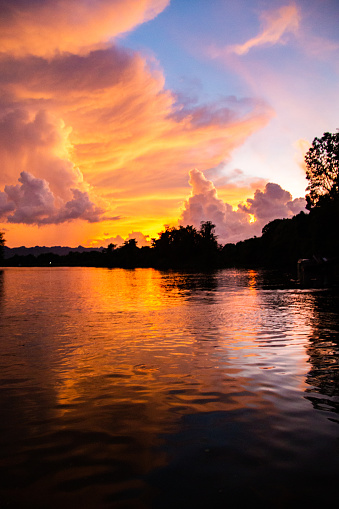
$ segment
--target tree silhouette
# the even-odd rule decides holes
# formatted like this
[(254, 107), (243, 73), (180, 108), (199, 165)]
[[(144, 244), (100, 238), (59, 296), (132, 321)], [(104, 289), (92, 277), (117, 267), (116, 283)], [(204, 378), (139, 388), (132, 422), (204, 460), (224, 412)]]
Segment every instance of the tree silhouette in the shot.
[(136, 239), (132, 238), (133, 239), (126, 240), (123, 245), (116, 250), (118, 265), (124, 267), (128, 268), (138, 266), (139, 262), (139, 257), (140, 249), (138, 248)]
[(332, 134), (326, 131), (321, 138), (315, 138), (305, 157), (306, 167), (306, 177), (309, 182), (306, 190), (309, 193), (306, 195), (307, 207), (309, 210), (322, 204), (326, 201), (333, 200), (338, 200), (339, 194), (339, 132)]
[(110, 243), (104, 251), (104, 252), (108, 254), (112, 254), (112, 253), (117, 246), (115, 245), (117, 244)]
[(210, 246), (212, 246), (216, 247), (217, 245), (217, 238), (215, 234), (215, 224), (214, 224), (210, 221), (202, 221), (199, 233), (203, 241)]
[(5, 241), (3, 232), (0, 232), (0, 260), (4, 259), (3, 258), (4, 248), (3, 250), (5, 243)]
[(152, 244), (158, 263), (162, 266), (178, 266), (185, 265), (195, 256), (198, 244), (198, 234), (195, 228), (190, 225), (185, 226), (187, 227), (179, 226), (179, 228), (166, 226), (165, 230), (159, 234), (159, 239), (152, 239)]
[(163, 267), (191, 268), (192, 267), (204, 267), (208, 268), (216, 265), (219, 248), (214, 231), (215, 226), (211, 221), (201, 222), (201, 227), (199, 231), (191, 225), (175, 227), (166, 227), (164, 231), (160, 233), (158, 239), (152, 239), (152, 250), (154, 254), (154, 259), (157, 265)]

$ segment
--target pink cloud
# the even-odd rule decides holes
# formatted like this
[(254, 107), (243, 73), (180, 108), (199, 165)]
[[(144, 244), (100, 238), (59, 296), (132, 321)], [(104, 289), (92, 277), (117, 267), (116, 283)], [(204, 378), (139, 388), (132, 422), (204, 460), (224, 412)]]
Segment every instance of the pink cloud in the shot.
[[(265, 187), (264, 191), (258, 190), (255, 191), (254, 198), (248, 198), (245, 204), (240, 204), (239, 208), (244, 211), (254, 215), (257, 219), (270, 220), (274, 218), (292, 217), (293, 211), (297, 209), (301, 199), (292, 200), (292, 195), (286, 190), (282, 189), (280, 185), (273, 183), (267, 183)], [(305, 199), (304, 201), (304, 209), (305, 207)]]
[(13, 183), (17, 180), (19, 172), (24, 171), (32, 173), (39, 178), (47, 180), (53, 193), (64, 198), (72, 197), (69, 189), (84, 186), (82, 174), (70, 159), (70, 145), (69, 138), (70, 130), (65, 127), (63, 122), (54, 115), (44, 110), (32, 112), (30, 107), (24, 103), (20, 106), (8, 104), (4, 109), (4, 113), (0, 118), (0, 154), (2, 162), (2, 172), (0, 176), (0, 184)]
[(0, 193), (0, 216), (5, 216), (9, 223), (35, 224), (40, 225), (53, 224), (57, 224), (76, 219), (81, 219), (91, 222), (97, 222), (102, 219), (103, 210), (95, 206), (90, 200), (88, 194), (77, 189), (72, 189), (73, 197), (70, 201), (62, 203), (58, 200), (58, 206), (57, 201), (46, 180), (36, 178), (28, 172), (22, 172), (19, 179), (20, 184), (14, 185), (6, 185), (3, 192)]
[(8, 195), (4, 192), (0, 191), (0, 218), (4, 216), (8, 213), (13, 211), (15, 209), (15, 205), (12, 201), (8, 199)]
[[(160, 225), (170, 218), (177, 218), (179, 198), (187, 184), (186, 174), (192, 164), (213, 168), (229, 157), (233, 149), (242, 144), (248, 136), (267, 123), (272, 112), (263, 101), (227, 99), (203, 106), (177, 104), (176, 97), (164, 88), (164, 77), (158, 69), (150, 69), (145, 59), (136, 53), (116, 47), (112, 47), (82, 55), (61, 54), (49, 59), (41, 57), (0, 58), (2, 86), (8, 100), (0, 117), (0, 154), (3, 171), (0, 177), (0, 185), (15, 185), (20, 173), (26, 172), (47, 183), (55, 203), (55, 211), (46, 211), (42, 208), (22, 210), (19, 203), (9, 220), (29, 222), (40, 225), (82, 219), (92, 221), (131, 217), (124, 232), (144, 228), (144, 224)], [(86, 203), (85, 196), (100, 210), (107, 209), (107, 216), (100, 215)], [(166, 192), (166, 210), (158, 204)], [(138, 200), (144, 201), (149, 196), (147, 210)], [(78, 196), (74, 196), (74, 190), (79, 190)]]
[(54, 223), (59, 223), (76, 219), (82, 219), (92, 223), (94, 222), (98, 222), (104, 219), (102, 216), (104, 210), (98, 207), (91, 201), (87, 192), (80, 191), (79, 189), (72, 189), (73, 196), (72, 200), (66, 202), (64, 206), (59, 209), (54, 216), (52, 216), (49, 220)]
[(219, 242), (224, 243), (237, 241), (245, 237), (249, 228), (249, 215), (242, 211), (233, 211), (232, 207), (219, 198), (215, 187), (213, 183), (205, 178), (204, 174), (200, 170), (194, 169), (190, 171), (190, 184), (192, 188), (192, 195), (184, 202), (184, 206), (181, 217), (179, 221), (181, 225), (192, 225), (199, 229), (201, 221), (210, 221), (216, 225), (216, 232)]
[[(253, 133), (267, 124), (273, 112), (263, 101), (226, 98), (201, 106), (193, 101), (179, 105), (176, 96), (166, 89), (164, 75), (155, 62), (150, 63), (140, 54), (107, 43), (104, 27), (110, 12), (118, 20), (121, 12), (121, 26), (111, 27), (110, 36), (121, 30), (156, 15), (168, 2), (164, 0), (139, 2), (135, 0), (84, 2), (41, 1), (38, 17), (33, 2), (15, 2), (4, 2), (6, 15), (13, 14), (7, 21), (14, 39), (7, 40), (8, 30), (1, 35), (8, 46), (8, 53), (0, 55), (1, 85), (4, 96), (0, 127), (0, 153), (2, 163), (0, 186), (18, 186), (17, 181), (20, 174), (34, 175), (36, 189), (28, 188), (28, 181), (22, 182), (15, 202), (2, 194), (2, 205), (5, 217), (10, 221), (20, 221), (32, 224), (47, 224), (74, 221), (78, 218), (93, 221), (108, 219), (128, 218), (117, 232), (125, 236), (128, 231), (145, 228), (153, 234), (158, 225), (177, 217), (180, 200), (187, 185), (187, 171), (194, 165), (215, 169)], [(68, 15), (76, 16), (79, 8), (86, 6), (88, 10), (78, 18), (91, 26), (85, 48), (80, 25), (75, 27), (75, 34), (69, 34)], [(103, 26), (95, 26), (96, 13), (106, 20)], [(38, 29), (44, 20), (50, 32), (48, 36)], [(21, 16), (26, 17), (26, 30), (20, 32)], [(26, 196), (32, 199), (31, 208), (25, 204)], [(127, 13), (137, 3), (136, 12)], [(104, 208), (111, 217), (101, 215)], [(46, 48), (40, 42), (46, 36)], [(11, 215), (5, 215), (14, 206)]]
[[(195, 169), (190, 171), (190, 184), (192, 188), (192, 194), (184, 203), (182, 214), (179, 221), (183, 225), (192, 225), (198, 228), (201, 222), (209, 220), (216, 225), (216, 233), (221, 243), (236, 242), (255, 236), (261, 235), (262, 228), (269, 222), (278, 218), (289, 218), (305, 209), (306, 201), (302, 198), (292, 200), (292, 195), (277, 184), (271, 183), (266, 184), (264, 191), (256, 190), (253, 198), (249, 198), (244, 204), (239, 204), (237, 210), (233, 210), (230, 204), (226, 203), (218, 197), (217, 190), (212, 182), (206, 179), (204, 175), (200, 170)], [(253, 215), (256, 220), (253, 222)]]

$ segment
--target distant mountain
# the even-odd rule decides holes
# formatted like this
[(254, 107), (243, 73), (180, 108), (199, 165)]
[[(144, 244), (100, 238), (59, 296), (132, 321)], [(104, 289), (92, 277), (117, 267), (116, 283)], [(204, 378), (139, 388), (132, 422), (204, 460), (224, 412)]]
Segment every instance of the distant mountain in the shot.
[(10, 248), (6, 246), (4, 248), (4, 259), (8, 259), (16, 255), (23, 256), (32, 255), (36, 257), (42, 254), (51, 253), (61, 256), (65, 256), (72, 252), (79, 252), (79, 253), (96, 251), (100, 253), (103, 249), (103, 247), (97, 248), (87, 248), (80, 246), (74, 248), (62, 246), (54, 246), (50, 247), (42, 246), (29, 247), (29, 248), (23, 246), (14, 248)]

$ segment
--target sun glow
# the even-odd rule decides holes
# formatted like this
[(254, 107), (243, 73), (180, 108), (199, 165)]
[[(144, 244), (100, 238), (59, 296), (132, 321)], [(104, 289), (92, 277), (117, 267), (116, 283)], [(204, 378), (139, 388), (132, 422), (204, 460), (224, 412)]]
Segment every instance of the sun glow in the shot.
[[(196, 227), (208, 219), (216, 224), (216, 232), (221, 242), (232, 242), (260, 234), (263, 221), (298, 213), (305, 205), (293, 201), (305, 195), (304, 152), (316, 134), (336, 128), (335, 88), (330, 80), (334, 51), (338, 48), (337, 31), (319, 34), (318, 26), (309, 25), (309, 34), (301, 30), (306, 12), (298, 0), (288, 6), (262, 10), (259, 0), (249, 0), (254, 14), (237, 25), (227, 5), (215, 19), (215, 5), (206, 11), (199, 6), (193, 19), (181, 3), (167, 0), (70, 1), (65, 15), (63, 1), (26, 2), (2, 1), (0, 75), (3, 104), (0, 115), (0, 229), (5, 231), (7, 247), (43, 245), (89, 245), (119, 235), (126, 239), (133, 231), (154, 238), (165, 224), (178, 225), (187, 202), (186, 217)], [(190, 188), (189, 173), (194, 167), (204, 174), (206, 190), (201, 194)], [(264, 192), (265, 185), (274, 182), (293, 195), (283, 204), (276, 191)], [(175, 51), (171, 36), (173, 19), (182, 19), (186, 30), (178, 30)], [(223, 34), (228, 34), (228, 23), (233, 37), (219, 38), (216, 29), (221, 18), (226, 25)], [(203, 34), (191, 46), (199, 19), (204, 19)], [(331, 20), (316, 5), (316, 0), (310, 0), (326, 27)], [(278, 52), (284, 50), (286, 65), (276, 66)], [(323, 61), (329, 66), (324, 78)], [(315, 77), (310, 87), (309, 74)], [(289, 201), (293, 209), (285, 211)], [(142, 31), (134, 29), (144, 23)], [(213, 45), (213, 56), (207, 49)], [(262, 197), (268, 204), (259, 203)]]

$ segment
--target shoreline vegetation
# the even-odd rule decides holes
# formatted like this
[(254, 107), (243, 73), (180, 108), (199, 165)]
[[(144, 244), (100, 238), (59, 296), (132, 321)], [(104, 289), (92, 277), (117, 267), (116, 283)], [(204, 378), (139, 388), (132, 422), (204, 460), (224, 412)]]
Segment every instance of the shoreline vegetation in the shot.
[(215, 227), (210, 221), (202, 222), (200, 230), (196, 230), (193, 226), (167, 228), (160, 234), (158, 239), (153, 239), (151, 247), (138, 247), (136, 241), (132, 239), (117, 247), (111, 244), (106, 248), (93, 249), (80, 247), (74, 249), (62, 247), (48, 248), (21, 248), (11, 249), (4, 246), (4, 259), (0, 263), (4, 266), (77, 266), (133, 268), (146, 267), (165, 269), (205, 270), (234, 267), (239, 268), (270, 268), (295, 269), (299, 259), (310, 259), (318, 263), (338, 263), (339, 241), (337, 230), (339, 215), (338, 203), (329, 202), (326, 206), (314, 208), (308, 213), (302, 212), (290, 219), (277, 219), (269, 223), (263, 228), (261, 237), (255, 237), (233, 244), (220, 245), (214, 232)]
[(339, 132), (332, 134), (327, 132), (320, 138), (315, 138), (311, 147), (305, 156), (306, 168), (306, 176), (309, 182), (306, 197), (308, 212), (301, 212), (290, 219), (275, 219), (264, 226), (261, 237), (255, 237), (233, 244), (229, 243), (224, 245), (218, 243), (214, 224), (210, 221), (202, 221), (199, 231), (191, 225), (175, 227), (167, 227), (159, 235), (159, 239), (153, 239), (150, 247), (138, 247), (135, 239), (127, 240), (120, 248), (111, 243), (107, 248), (94, 249), (79, 247), (74, 249), (61, 247), (49, 248), (16, 248), (12, 250), (6, 247), (3, 235), (0, 231), (0, 264), (4, 266), (77, 266), (133, 268), (151, 267), (158, 269), (210, 270), (224, 268), (272, 268), (296, 270), (299, 260), (309, 260), (302, 268), (329, 268), (337, 278), (338, 271), (339, 237), (338, 233), (339, 213)]

